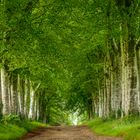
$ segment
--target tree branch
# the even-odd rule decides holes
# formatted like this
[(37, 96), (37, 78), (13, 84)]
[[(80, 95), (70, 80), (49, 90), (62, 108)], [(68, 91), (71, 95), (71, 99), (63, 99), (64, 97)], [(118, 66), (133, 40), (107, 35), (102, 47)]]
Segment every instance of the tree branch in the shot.
[(113, 39), (113, 43), (114, 45), (116, 50), (118, 50), (118, 47), (116, 42), (114, 38)]
[(139, 37), (136, 42), (134, 46), (134, 48), (136, 48), (140, 41), (140, 37)]
[(36, 92), (40, 86), (42, 84), (40, 83), (39, 83), (34, 90), (34, 92)]

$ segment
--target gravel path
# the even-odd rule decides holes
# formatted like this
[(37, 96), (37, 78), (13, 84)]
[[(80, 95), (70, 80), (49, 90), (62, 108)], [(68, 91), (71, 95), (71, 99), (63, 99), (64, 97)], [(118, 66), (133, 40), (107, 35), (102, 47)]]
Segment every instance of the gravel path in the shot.
[(73, 126), (67, 127), (57, 126), (57, 127), (41, 128), (40, 129), (33, 132), (29, 133), (23, 138), (20, 140), (123, 140), (118, 138), (104, 137), (100, 136), (96, 136), (90, 131), (88, 127), (84, 126)]

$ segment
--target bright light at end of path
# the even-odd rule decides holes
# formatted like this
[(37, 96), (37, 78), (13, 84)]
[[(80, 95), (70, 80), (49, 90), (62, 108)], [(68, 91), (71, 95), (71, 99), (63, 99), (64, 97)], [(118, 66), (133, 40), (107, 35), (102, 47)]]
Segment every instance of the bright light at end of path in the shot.
[(78, 119), (76, 117), (73, 121), (73, 125), (78, 125)]
[(77, 113), (73, 113), (75, 114), (70, 115), (70, 119), (73, 125), (78, 125), (78, 120)]

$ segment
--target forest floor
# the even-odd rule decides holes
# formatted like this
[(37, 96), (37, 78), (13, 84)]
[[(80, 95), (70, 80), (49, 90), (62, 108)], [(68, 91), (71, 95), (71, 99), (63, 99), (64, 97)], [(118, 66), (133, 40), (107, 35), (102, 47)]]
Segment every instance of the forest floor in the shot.
[(90, 129), (86, 126), (52, 126), (54, 127), (42, 128), (41, 128), (32, 132), (29, 133), (20, 140), (123, 140), (120, 138), (107, 137), (101, 136), (97, 136), (92, 133)]

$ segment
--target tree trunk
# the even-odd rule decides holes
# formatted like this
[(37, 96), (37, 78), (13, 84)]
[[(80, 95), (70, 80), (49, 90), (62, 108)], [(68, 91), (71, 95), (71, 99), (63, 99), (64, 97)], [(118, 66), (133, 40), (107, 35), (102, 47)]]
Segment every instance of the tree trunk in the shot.
[(138, 110), (140, 115), (140, 49), (137, 47), (135, 51), (136, 51), (136, 64), (137, 68), (136, 66), (137, 70), (136, 69), (137, 72), (137, 87), (138, 101)]
[(11, 77), (11, 86), (10, 84), (11, 93), (12, 107), (12, 114), (18, 114), (18, 100), (17, 87), (17, 74), (16, 76), (12, 74)]
[(15, 110), (14, 99), (14, 92), (13, 79), (13, 75), (11, 73), (10, 82), (10, 86), (11, 100), (11, 113), (14, 114), (15, 114)]
[(99, 117), (102, 118), (103, 116), (103, 96), (102, 89), (99, 88)]
[(7, 76), (7, 83), (8, 89), (8, 93), (9, 97), (8, 95), (9, 100), (8, 98), (9, 102), (9, 112), (11, 115), (12, 111), (12, 100), (11, 87), (11, 83), (10, 76)]
[(9, 113), (9, 99), (8, 95), (9, 97), (8, 93), (7, 80), (7, 74), (5, 68), (3, 68), (5, 67), (1, 68), (1, 88), (2, 96), (2, 100), (3, 110), (2, 108), (3, 115), (8, 115)]
[(35, 93), (31, 84), (30, 85), (30, 102), (29, 113), (28, 117), (29, 119), (33, 119), (34, 111), (34, 95)]
[[(129, 109), (129, 94), (128, 87), (129, 89), (128, 82), (128, 46), (127, 42), (126, 44), (122, 35), (120, 35), (120, 40), (121, 56), (121, 75), (122, 79), (121, 83), (122, 93), (122, 111), (121, 115), (122, 117), (126, 115), (128, 115), (129, 111), (128, 113)], [(121, 23), (120, 28), (121, 34), (122, 32), (122, 25)]]
[(24, 100), (24, 112), (25, 118), (28, 118), (29, 108), (29, 104), (30, 90), (29, 92), (30, 88), (29, 90), (30, 85), (29, 80), (28, 81), (25, 77), (25, 84), (24, 88), (25, 86)]
[(129, 92), (130, 96), (130, 110), (129, 110), (131, 114), (138, 114), (138, 104), (137, 106), (138, 102), (137, 85), (137, 80), (136, 65), (136, 59), (135, 50), (133, 46), (135, 46), (131, 44), (129, 47), (129, 71), (130, 85), (129, 84), (130, 88), (130, 94)]
[[(1, 77), (0, 79), (0, 115), (2, 115), (2, 96), (1, 83)], [(1, 76), (1, 70), (0, 72), (0, 78)]]
[(19, 109), (19, 114), (21, 118), (24, 118), (24, 92), (23, 81), (21, 80), (20, 75), (18, 75), (17, 86), (18, 97)]
[(35, 119), (34, 113), (35, 115), (35, 109), (34, 111), (35, 107), (34, 109), (35, 101), (35, 94), (38, 89), (40, 85), (40, 83), (39, 83), (34, 90), (32, 83), (30, 81), (30, 102), (29, 113), (28, 118), (31, 119)]
[(121, 80), (122, 80), (121, 77), (121, 69), (120, 58), (119, 56), (115, 56), (115, 59), (114, 64), (115, 62), (114, 68), (113, 83), (113, 101), (114, 105), (113, 106), (113, 110), (115, 114), (114, 113), (115, 117), (115, 118), (119, 118), (121, 114), (120, 113), (121, 109), (122, 95)]

